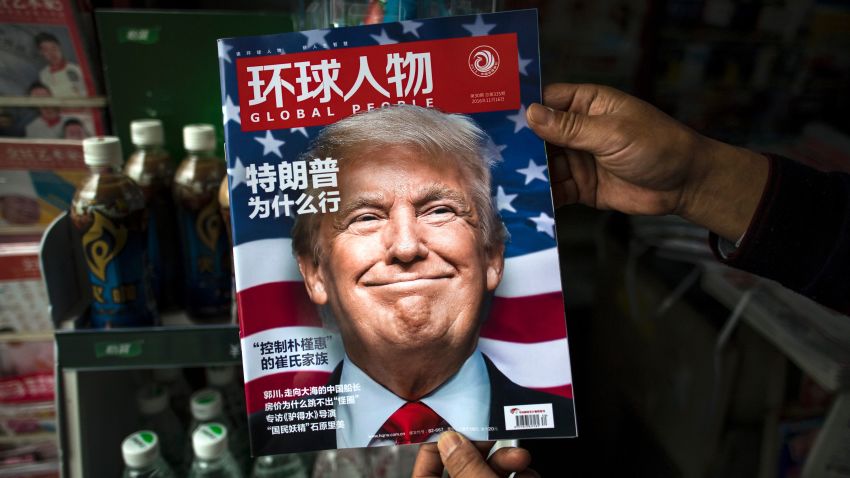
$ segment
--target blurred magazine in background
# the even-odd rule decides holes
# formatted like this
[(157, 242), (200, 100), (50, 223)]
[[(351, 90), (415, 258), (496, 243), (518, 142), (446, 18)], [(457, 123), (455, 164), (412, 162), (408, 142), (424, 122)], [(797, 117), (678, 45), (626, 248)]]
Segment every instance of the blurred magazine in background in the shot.
[(17, 101), (6, 101), (0, 111), (0, 136), (52, 139), (82, 139), (89, 136), (105, 134), (102, 109), (85, 106), (93, 104), (88, 99), (97, 95), (97, 85), (86, 43), (82, 35), (77, 13), (69, 0), (51, 2), (9, 2), (0, 7), (0, 59), (6, 67), (0, 73), (0, 96), (17, 97)]

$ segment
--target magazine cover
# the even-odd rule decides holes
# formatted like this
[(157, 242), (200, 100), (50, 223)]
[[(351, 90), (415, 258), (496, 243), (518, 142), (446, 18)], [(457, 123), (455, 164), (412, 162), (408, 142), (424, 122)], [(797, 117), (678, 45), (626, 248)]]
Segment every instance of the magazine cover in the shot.
[(550, 186), (543, 142), (528, 128), (525, 115), (529, 103), (541, 101), (536, 10), (528, 10), (220, 40), (218, 44), (231, 202), (237, 298), (252, 452), (256, 455), (435, 441), (442, 430), (454, 429), (475, 440), (576, 436), (570, 367)]
[[(48, 2), (3, 2), (0, 6), (0, 61), (5, 66), (0, 72), (0, 96), (25, 96), (43, 98), (82, 98), (96, 95), (95, 83), (70, 0), (57, 0)], [(5, 136), (52, 139), (79, 139), (104, 133), (101, 112), (94, 108), (43, 106), (35, 108), (13, 107), (0, 109), (0, 135)]]

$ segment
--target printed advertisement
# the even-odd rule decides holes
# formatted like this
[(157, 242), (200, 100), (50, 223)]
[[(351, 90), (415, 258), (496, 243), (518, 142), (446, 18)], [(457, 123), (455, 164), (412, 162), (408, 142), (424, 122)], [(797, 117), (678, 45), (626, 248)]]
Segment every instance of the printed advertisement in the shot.
[[(72, 8), (69, 0), (55, 0), (40, 2), (3, 2), (0, 6), (0, 61), (5, 66), (0, 72), (0, 95), (39, 98), (80, 98), (94, 96), (96, 92), (95, 83)], [(58, 106), (54, 103), (32, 107), (0, 107), (0, 136), (52, 139), (79, 139), (104, 133), (101, 113), (98, 109)]]
[(541, 100), (536, 10), (527, 10), (220, 40), (218, 44), (233, 231), (235, 277), (252, 453), (258, 455), (435, 441), (442, 431), (453, 429), (475, 440), (576, 436), (577, 432), (552, 200), (544, 144), (526, 125), (526, 107)]

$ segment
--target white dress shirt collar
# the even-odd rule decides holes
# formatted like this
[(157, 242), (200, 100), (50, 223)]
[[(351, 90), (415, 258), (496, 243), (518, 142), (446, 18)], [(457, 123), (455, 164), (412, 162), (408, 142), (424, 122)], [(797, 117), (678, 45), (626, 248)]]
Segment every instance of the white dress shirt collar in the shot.
[[(464, 363), (459, 371), (432, 393), (420, 400), (431, 408), (455, 429), (473, 440), (486, 440), (488, 435), (490, 400), (490, 383), (486, 365), (480, 352), (477, 348)], [(337, 448), (368, 447), (373, 436), (392, 414), (407, 402), (374, 381), (364, 372), (351, 362), (346, 354), (343, 363), (340, 384), (360, 384), (360, 391), (355, 393), (354, 404), (336, 405), (337, 420), (342, 421), (345, 426), (336, 430)], [(437, 440), (435, 435), (430, 441)]]

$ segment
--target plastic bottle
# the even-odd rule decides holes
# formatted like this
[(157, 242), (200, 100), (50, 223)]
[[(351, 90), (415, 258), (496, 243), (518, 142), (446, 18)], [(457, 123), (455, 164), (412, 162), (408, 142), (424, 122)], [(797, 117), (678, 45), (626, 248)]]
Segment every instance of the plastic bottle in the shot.
[(180, 420), (181, 426), (188, 426), (191, 416), (189, 408), (190, 397), (192, 392), (189, 384), (183, 375), (183, 369), (174, 367), (160, 368), (153, 370), (153, 380), (157, 383), (161, 384), (167, 389), (170, 401), (171, 408)]
[(228, 434), (227, 427), (220, 423), (208, 423), (198, 427), (192, 435), (192, 443), (195, 456), (189, 474), (189, 478), (241, 478), (243, 475), (230, 453), (228, 446)]
[(218, 189), (226, 171), (224, 161), (214, 156), (216, 145), (215, 131), (211, 125), (198, 124), (184, 126), (183, 135), (187, 156), (177, 168), (173, 185), (173, 191), (177, 209), (184, 264), (184, 300), (187, 313), (197, 321), (224, 321), (230, 316), (231, 277), (229, 251), (219, 210)]
[(84, 159), (91, 172), (77, 191), (71, 205), (71, 220), (80, 235), (92, 290), (91, 325), (96, 328), (155, 325), (158, 319), (155, 301), (150, 284), (150, 269), (147, 254), (147, 218), (143, 193), (134, 181), (119, 171), (122, 159), (120, 141), (115, 137), (96, 137), (83, 140)]
[[(204, 424), (213, 423), (218, 423), (222, 424), (230, 430), (234, 429), (231, 423), (224, 413), (223, 401), (221, 393), (217, 390), (209, 388), (205, 388), (193, 393), (190, 400), (190, 407), (192, 419), (188, 429), (188, 436), (192, 437), (197, 428)], [(190, 439), (187, 443), (185, 458), (187, 463), (191, 462), (192, 450), (192, 444)], [(231, 432), (227, 437), (231, 442), (231, 450), (235, 449), (239, 444), (235, 442), (236, 437)]]
[(231, 450), (235, 458), (242, 468), (247, 471), (250, 466), (250, 457), (249, 440), (247, 428), (247, 415), (244, 397), (244, 390), (241, 380), (235, 380), (235, 366), (212, 366), (205, 369), (207, 386), (219, 391), (222, 397), (224, 414), (231, 425), (230, 430), (232, 434), (232, 442), (234, 446)]
[(385, 478), (406, 477), (410, 475), (417, 453), (419, 449), (419, 445), (408, 445), (404, 446), (385, 446), (369, 448), (364, 449), (368, 459), (369, 471), (368, 476), (371, 478)]
[(176, 476), (160, 455), (159, 448), (159, 440), (157, 434), (149, 430), (142, 430), (133, 433), (123, 440), (121, 449), (125, 467), (122, 478), (172, 478)]
[(208, 387), (219, 391), (222, 396), (225, 414), (232, 423), (238, 426), (238, 423), (245, 422), (247, 415), (245, 401), (244, 389), (241, 380), (236, 380), (236, 368), (233, 366), (212, 366), (205, 368), (205, 374)]
[[(220, 212), (225, 228), (228, 244), (229, 255), (231, 266), (231, 271), (236, 270), (233, 266), (233, 241), (230, 212), (230, 200), (228, 179), (226, 175), (221, 182), (218, 192), (218, 198), (220, 206)], [(235, 286), (235, 280), (233, 277), (231, 280), (231, 322), (238, 323), (238, 316)]]
[(138, 391), (136, 396), (143, 428), (153, 430), (160, 438), (160, 446), (162, 454), (166, 461), (175, 467), (179, 467), (183, 459), (183, 448), (186, 438), (185, 431), (175, 413), (169, 405), (169, 395), (166, 388), (162, 385), (157, 383), (151, 383), (144, 386)]
[(351, 449), (326, 450), (319, 452), (317, 456), (313, 471), (312, 478), (365, 478), (369, 476), (369, 469), (364, 449), (360, 449), (350, 448)]
[(133, 120), (130, 125), (131, 139), (136, 148), (125, 163), (124, 172), (138, 184), (144, 194), (149, 216), (148, 239), (150, 261), (153, 269), (152, 284), (159, 309), (163, 310), (176, 305), (182, 280), (180, 274), (179, 236), (172, 197), (170, 193), (174, 174), (174, 169), (170, 156), (164, 148), (164, 139), (162, 121), (155, 119)]
[(220, 213), (225, 226), (226, 233), (229, 243), (232, 249), (232, 233), (230, 217), (230, 203), (229, 186), (227, 176), (225, 176), (221, 181), (218, 192), (218, 197), (220, 208)]
[(262, 456), (257, 458), (254, 462), (251, 478), (308, 478), (308, 470), (300, 458), (297, 454), (284, 454), (286, 455)]

